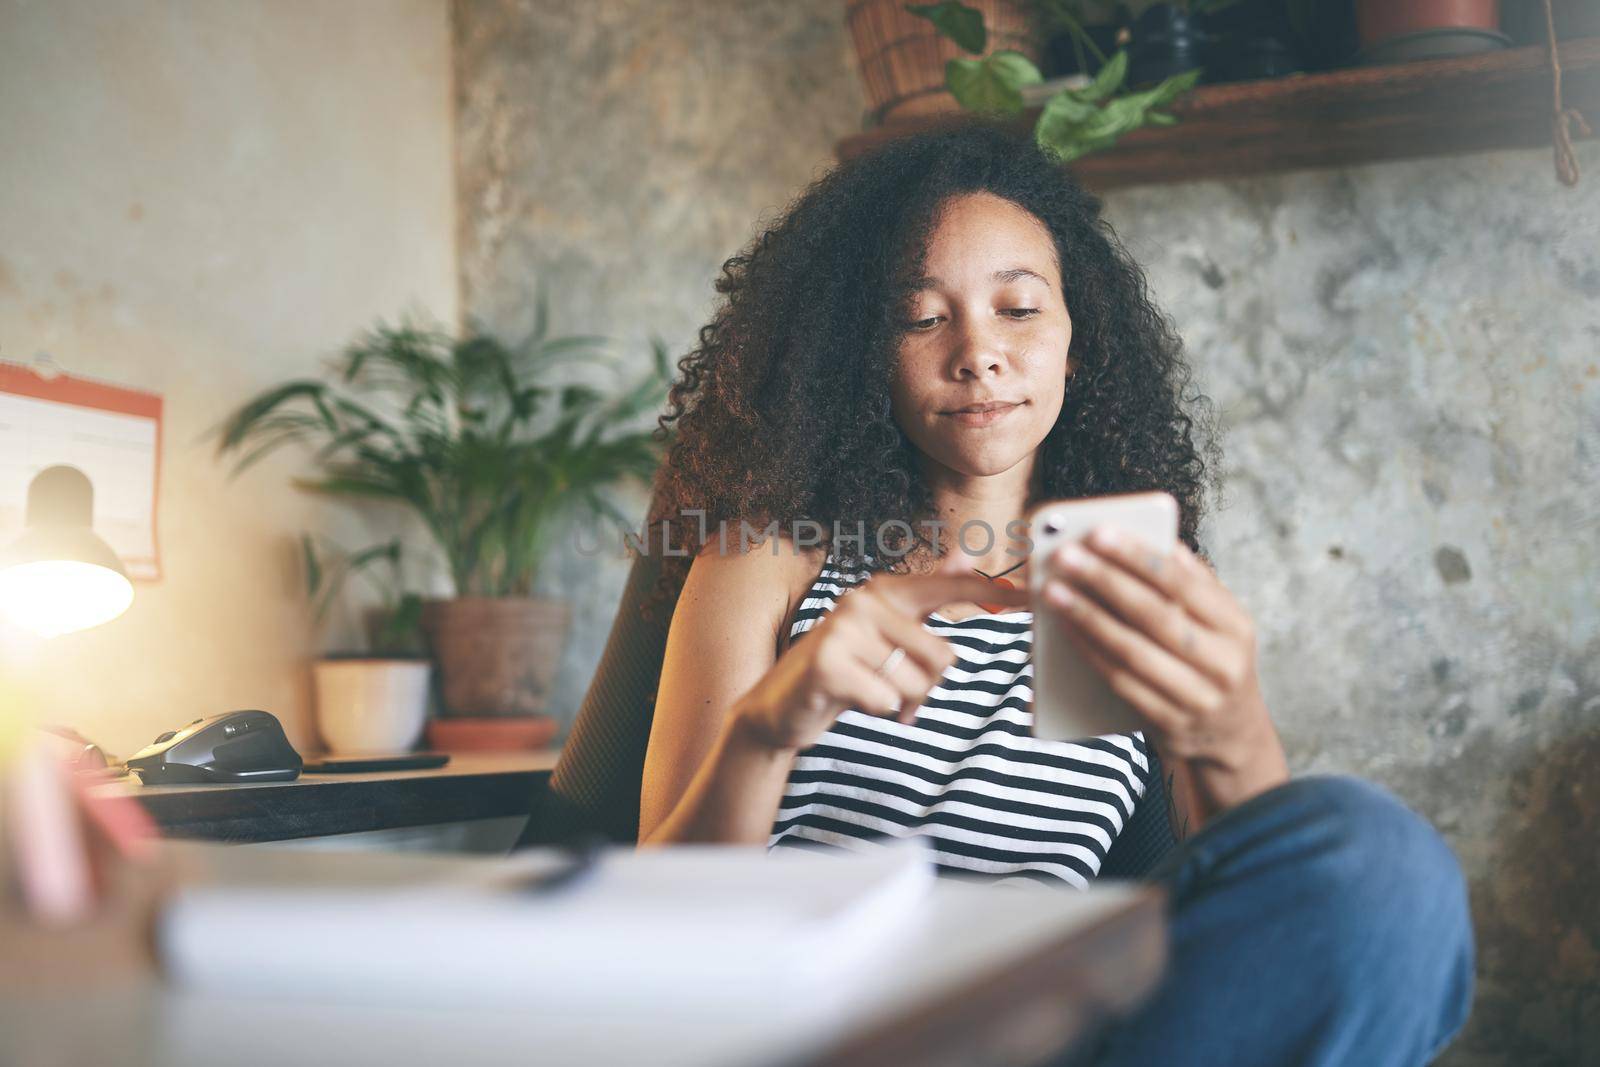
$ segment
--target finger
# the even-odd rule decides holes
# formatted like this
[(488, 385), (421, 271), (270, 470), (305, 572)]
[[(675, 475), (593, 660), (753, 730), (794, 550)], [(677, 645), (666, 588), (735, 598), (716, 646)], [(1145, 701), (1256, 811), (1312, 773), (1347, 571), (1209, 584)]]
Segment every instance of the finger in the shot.
[(851, 659), (838, 669), (839, 691), (849, 706), (865, 713), (881, 717), (899, 716), (906, 698), (901, 689), (879, 674), (872, 667), (857, 659)]
[(947, 670), (957, 659), (956, 649), (946, 640), (930, 632), (918, 621), (896, 613), (885, 606), (885, 632), (898, 646), (907, 649), (908, 663), (901, 665), (901, 671), (911, 662), (915, 662), (919, 672), (898, 719), (908, 724), (914, 720), (918, 710), (924, 706), (933, 690), (940, 685)]
[(1129, 703), (1137, 715), (1146, 722), (1154, 740), (1174, 736), (1189, 720), (1183, 710), (1141, 681), (1111, 662), (1074, 626), (1069, 624), (1063, 627), (1074, 647), (1106, 681), (1111, 689)]
[(1221, 700), (1221, 693), (1211, 680), (1117, 618), (1090, 598), (1076, 593), (1061, 579), (1050, 579), (1044, 587), (1043, 596), (1046, 606), (1054, 611), (1098, 651), (1105, 660), (1129, 673), (1179, 708), (1201, 708)]
[[(1221, 685), (1227, 685), (1239, 654), (1234, 639), (1199, 622), (1170, 593), (1127, 570), (1123, 559), (1090, 551), (1090, 546), (1067, 544), (1050, 556), (1051, 574), (1070, 582), (1074, 588), (1088, 593), (1098, 604), (1110, 610), (1124, 623), (1145, 635), (1173, 655)], [(1123, 547), (1123, 555), (1135, 554)]]
[[(933, 648), (931, 659), (924, 660), (929, 654), (926, 643), (930, 638), (936, 647), (944, 642), (913, 621), (894, 617), (885, 607), (885, 614), (897, 622), (908, 624), (916, 633), (896, 633), (888, 629), (875, 630), (870, 636), (859, 639), (856, 644), (857, 660), (875, 674), (895, 688), (900, 700), (898, 709), (903, 721), (908, 721), (925, 702), (927, 694), (938, 682), (943, 672), (945, 659), (938, 647)], [(895, 657), (897, 647), (902, 654)]]
[(1242, 632), (1241, 619), (1245, 614), (1244, 609), (1210, 568), (1180, 540), (1165, 552), (1159, 551), (1147, 541), (1132, 532), (1103, 525), (1095, 529), (1086, 540), (1087, 546), (1097, 553), (1114, 560), (1144, 581), (1165, 592), (1188, 612), (1214, 630), (1236, 635)]
[(878, 600), (873, 615), (873, 620), (891, 644), (900, 646), (936, 679), (954, 662), (957, 654), (948, 641), (925, 628), (919, 619), (900, 612), (886, 601)]
[(1174, 548), (1174, 557), (1179, 573), (1186, 576), (1179, 583), (1192, 612), (1215, 628), (1238, 634), (1248, 633), (1253, 626), (1246, 608), (1220, 579), (1212, 567), (1198, 556), (1187, 545), (1180, 543)]

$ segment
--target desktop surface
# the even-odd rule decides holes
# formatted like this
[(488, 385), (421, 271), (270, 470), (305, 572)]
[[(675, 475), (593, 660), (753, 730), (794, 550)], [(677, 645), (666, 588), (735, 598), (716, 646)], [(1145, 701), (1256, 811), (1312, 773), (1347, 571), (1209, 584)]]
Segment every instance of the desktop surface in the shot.
[(220, 783), (145, 786), (133, 779), (117, 779), (93, 787), (99, 795), (126, 795), (138, 801), (155, 820), (164, 837), (237, 843), (253, 843), (528, 815), (544, 788), (561, 752), (558, 748), (521, 752), (456, 754), (441, 768), (367, 773), (306, 773), (288, 782)]

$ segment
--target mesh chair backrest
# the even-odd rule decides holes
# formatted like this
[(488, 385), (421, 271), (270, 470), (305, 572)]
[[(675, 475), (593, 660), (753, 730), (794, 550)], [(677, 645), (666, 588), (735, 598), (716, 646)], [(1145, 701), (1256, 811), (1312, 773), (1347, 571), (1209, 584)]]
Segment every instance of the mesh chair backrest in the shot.
[(596, 833), (613, 842), (632, 843), (637, 839), (641, 780), (670, 619), (677, 595), (676, 590), (646, 620), (639, 609), (663, 570), (660, 552), (641, 552), (635, 556), (602, 657), (565, 743), (547, 791), (518, 844), (566, 842)]

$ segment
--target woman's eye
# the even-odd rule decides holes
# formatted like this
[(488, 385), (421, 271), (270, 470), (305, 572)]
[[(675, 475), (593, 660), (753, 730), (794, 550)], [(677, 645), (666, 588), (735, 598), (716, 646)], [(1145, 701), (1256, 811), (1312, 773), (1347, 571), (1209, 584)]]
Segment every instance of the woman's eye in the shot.
[[(1020, 320), (1033, 317), (1041, 313), (1041, 309), (1035, 308), (1011, 308), (1002, 310), (1002, 314)], [(929, 318), (913, 321), (907, 324), (907, 329), (924, 332), (930, 329), (940, 321), (941, 316), (934, 316)]]

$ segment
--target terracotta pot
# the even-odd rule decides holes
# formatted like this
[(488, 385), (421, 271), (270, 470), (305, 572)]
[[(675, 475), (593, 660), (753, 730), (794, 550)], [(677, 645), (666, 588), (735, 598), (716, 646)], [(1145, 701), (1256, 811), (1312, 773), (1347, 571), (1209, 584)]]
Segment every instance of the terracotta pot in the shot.
[(1362, 47), (1368, 47), (1394, 37), (1429, 30), (1459, 28), (1497, 31), (1500, 23), (1499, 0), (1357, 0), (1356, 11), (1358, 30)]
[(429, 720), (426, 730), (429, 748), (447, 752), (522, 751), (541, 748), (549, 744), (557, 733), (559, 724), (554, 717), (546, 715), (513, 717), (473, 717), (457, 716)]
[(569, 619), (569, 606), (564, 602), (530, 598), (469, 597), (427, 602), (421, 619), (440, 672), (444, 715), (511, 716), (543, 713), (564, 647)]
[[(859, 70), (875, 121), (889, 121), (922, 115), (962, 111), (960, 106), (945, 88), (945, 62), (953, 58), (976, 58), (937, 32), (931, 22), (905, 11), (904, 0), (851, 0), (845, 15), (858, 58)], [(1001, 50), (1016, 50), (1038, 64), (1041, 50), (1029, 24), (1028, 5), (1020, 0), (967, 0), (967, 5), (982, 12), (987, 33), (985, 55)]]

